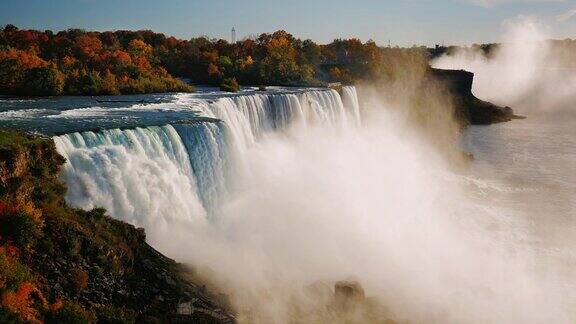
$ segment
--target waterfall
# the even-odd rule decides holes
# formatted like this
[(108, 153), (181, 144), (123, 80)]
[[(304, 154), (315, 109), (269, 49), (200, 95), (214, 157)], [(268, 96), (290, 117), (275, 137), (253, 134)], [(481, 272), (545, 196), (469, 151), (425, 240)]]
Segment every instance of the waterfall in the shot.
[(349, 112), (353, 117), (356, 124), (359, 125), (361, 120), (360, 113), (360, 107), (356, 88), (353, 86), (345, 86), (342, 88), (343, 94), (343, 102), (345, 107), (349, 110)]
[(117, 129), (94, 132), (75, 133), (54, 137), (57, 149), (67, 160), (62, 177), (69, 187), (67, 200), (74, 205), (86, 209), (99, 206), (104, 207), (115, 217), (139, 226), (165, 226), (175, 220), (182, 221), (206, 217), (206, 212), (201, 199), (201, 194), (187, 150), (179, 134), (173, 126), (168, 125), (160, 127), (151, 127), (122, 130)]
[(209, 211), (216, 207), (220, 198), (225, 197), (226, 189), (225, 183), (227, 168), (227, 144), (224, 135), (224, 125), (221, 123), (199, 123), (191, 125), (185, 124), (174, 125), (188, 152), (188, 158), (192, 167), (199, 193), (205, 208)]
[(145, 228), (153, 226), (162, 228), (173, 222), (191, 222), (207, 219), (227, 196), (230, 182), (241, 169), (242, 159), (261, 138), (275, 132), (281, 132), (294, 125), (307, 126), (317, 124), (325, 124), (336, 127), (347, 127), (359, 123), (360, 113), (354, 87), (343, 87), (343, 98), (334, 90), (311, 90), (299, 92), (227, 96), (211, 100), (201, 100), (199, 109), (204, 116), (221, 120), (217, 122), (196, 122), (121, 130), (117, 129), (73, 133), (54, 137), (57, 149), (67, 160), (62, 177), (69, 187), (67, 199), (72, 205), (87, 209), (100, 206), (106, 208), (112, 216)]

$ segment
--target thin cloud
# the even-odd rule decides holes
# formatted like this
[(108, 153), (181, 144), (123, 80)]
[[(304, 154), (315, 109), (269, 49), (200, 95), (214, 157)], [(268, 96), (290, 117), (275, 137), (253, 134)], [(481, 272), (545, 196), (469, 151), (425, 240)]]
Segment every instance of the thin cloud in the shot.
[(539, 2), (561, 2), (565, 0), (464, 0), (462, 1), (467, 2), (476, 5), (488, 8), (495, 7), (499, 5), (510, 3), (518, 3)]
[(556, 20), (560, 22), (564, 22), (569, 20), (573, 18), (576, 14), (576, 9), (571, 9), (557, 16), (556, 15)]

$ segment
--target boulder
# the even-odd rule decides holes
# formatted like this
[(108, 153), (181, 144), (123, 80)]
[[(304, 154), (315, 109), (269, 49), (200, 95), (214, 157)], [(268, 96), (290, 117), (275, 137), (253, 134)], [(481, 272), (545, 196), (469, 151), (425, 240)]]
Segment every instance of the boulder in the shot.
[(334, 294), (336, 303), (339, 304), (348, 304), (353, 303), (360, 302), (365, 300), (365, 295), (364, 290), (359, 282), (353, 281), (338, 281), (335, 285), (335, 290)]

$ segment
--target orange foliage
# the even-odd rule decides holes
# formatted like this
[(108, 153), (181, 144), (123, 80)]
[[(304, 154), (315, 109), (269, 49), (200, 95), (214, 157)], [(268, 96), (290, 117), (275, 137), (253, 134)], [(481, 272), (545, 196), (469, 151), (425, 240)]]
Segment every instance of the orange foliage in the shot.
[(76, 47), (79, 51), (81, 55), (88, 57), (92, 57), (93, 56), (102, 49), (102, 44), (98, 37), (93, 36), (89, 35), (81, 35), (76, 38)]
[(126, 66), (132, 64), (132, 60), (130, 56), (127, 52), (121, 50), (117, 50), (111, 53), (112, 57), (121, 65)]
[(296, 54), (295, 48), (293, 47), (288, 35), (286, 32), (280, 31), (281, 32), (276, 32), (266, 45), (266, 48), (270, 56), (275, 59), (288, 58), (294, 58)]
[(69, 56), (65, 56), (62, 62), (65, 67), (70, 67), (77, 63), (78, 61), (73, 57)]
[(64, 300), (61, 298), (57, 298), (54, 303), (50, 305), (50, 308), (51, 312), (56, 313), (62, 308), (64, 304)]
[(27, 282), (21, 284), (19, 288), (14, 292), (5, 292), (2, 297), (2, 306), (19, 316), (23, 320), (32, 323), (41, 323), (38, 310), (35, 307), (35, 301), (34, 296), (38, 300), (43, 307), (47, 307), (47, 303), (41, 292), (31, 283)]
[(8, 59), (12, 59), (16, 60), (17, 64), (24, 69), (30, 69), (43, 66), (47, 66), (49, 64), (43, 60), (33, 53), (30, 53), (25, 51), (14, 49), (10, 49), (6, 51), (0, 51), (0, 61), (6, 60)]
[(172, 36), (166, 39), (166, 42), (167, 46), (172, 47), (173, 47), (177, 46), (180, 42), (179, 40)]
[(341, 79), (343, 74), (341, 70), (337, 67), (332, 67), (329, 72), (332, 79), (335, 80), (339, 80)]
[(27, 215), (27, 216), (32, 218), (34, 222), (40, 226), (41, 226), (43, 222), (42, 219), (42, 211), (35, 206), (32, 201), (23, 201), (21, 202), (17, 202), (17, 204), (13, 207), (17, 209), (18, 209)]
[(207, 71), (209, 76), (213, 77), (217, 77), (221, 75), (221, 73), (216, 65), (212, 63), (210, 63)]
[(94, 60), (98, 63), (102, 64), (103, 69), (108, 70), (114, 69), (116, 67), (123, 67), (128, 66), (132, 64), (132, 59), (130, 55), (126, 52), (121, 50), (115, 50), (113, 51), (106, 51), (97, 56)]
[(135, 63), (137, 67), (141, 70), (147, 70), (151, 69), (151, 66), (149, 62), (145, 57), (141, 56), (140, 56), (135, 59)]
[(241, 61), (241, 65), (240, 66), (241, 70), (244, 70), (248, 68), (254, 64), (254, 61), (251, 56), (248, 56), (248, 57)]

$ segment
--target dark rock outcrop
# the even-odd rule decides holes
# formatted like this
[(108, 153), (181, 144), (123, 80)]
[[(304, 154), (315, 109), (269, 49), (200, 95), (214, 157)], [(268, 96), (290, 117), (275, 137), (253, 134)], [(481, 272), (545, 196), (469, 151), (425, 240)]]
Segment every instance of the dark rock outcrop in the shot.
[(465, 125), (485, 125), (509, 121), (513, 119), (524, 118), (514, 114), (513, 110), (509, 107), (501, 107), (486, 101), (481, 100), (474, 96), (472, 92), (472, 87), (474, 76), (472, 72), (461, 70), (453, 70), (431, 69), (431, 77), (443, 83), (452, 97), (454, 102), (456, 117)]
[(365, 300), (365, 295), (364, 291), (362, 287), (358, 282), (354, 281), (338, 281), (335, 285), (335, 290), (334, 295), (336, 303), (342, 305), (347, 304), (353, 302), (361, 302)]

